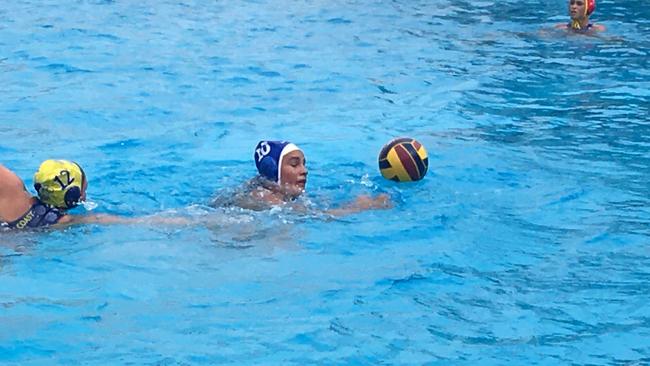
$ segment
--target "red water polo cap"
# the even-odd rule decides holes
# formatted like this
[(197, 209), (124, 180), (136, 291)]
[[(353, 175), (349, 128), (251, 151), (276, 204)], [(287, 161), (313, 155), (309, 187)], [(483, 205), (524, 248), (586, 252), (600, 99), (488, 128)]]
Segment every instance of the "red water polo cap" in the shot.
[(594, 0), (586, 0), (586, 8), (585, 6), (586, 15), (588, 16), (592, 14), (596, 8), (596, 1)]

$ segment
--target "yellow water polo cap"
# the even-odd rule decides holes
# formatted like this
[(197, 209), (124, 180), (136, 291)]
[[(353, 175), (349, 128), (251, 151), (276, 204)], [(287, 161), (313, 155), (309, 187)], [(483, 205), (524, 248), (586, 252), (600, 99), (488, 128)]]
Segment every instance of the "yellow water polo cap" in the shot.
[(34, 187), (38, 194), (40, 200), (45, 204), (62, 209), (69, 209), (78, 205), (81, 199), (84, 182), (86, 178), (83, 170), (77, 163), (65, 160), (47, 160), (42, 162), (34, 176)]

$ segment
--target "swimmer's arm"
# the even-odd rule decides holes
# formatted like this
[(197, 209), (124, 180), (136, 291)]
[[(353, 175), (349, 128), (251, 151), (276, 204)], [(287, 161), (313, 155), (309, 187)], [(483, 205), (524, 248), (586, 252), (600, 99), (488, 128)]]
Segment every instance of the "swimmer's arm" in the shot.
[(102, 224), (127, 224), (133, 222), (131, 218), (124, 217), (106, 214), (94, 214), (92, 215), (65, 215), (58, 220), (57, 224), (60, 225), (89, 224), (89, 223)]
[(147, 216), (143, 217), (128, 217), (106, 214), (95, 214), (91, 215), (66, 215), (60, 218), (57, 224), (65, 225), (84, 224), (138, 224), (169, 225), (186, 225), (194, 223), (187, 218), (181, 217)]
[(380, 195), (373, 197), (366, 195), (359, 196), (356, 200), (344, 206), (339, 208), (326, 210), (325, 213), (334, 216), (343, 216), (373, 209), (387, 209), (393, 207), (393, 204), (387, 194), (380, 194)]

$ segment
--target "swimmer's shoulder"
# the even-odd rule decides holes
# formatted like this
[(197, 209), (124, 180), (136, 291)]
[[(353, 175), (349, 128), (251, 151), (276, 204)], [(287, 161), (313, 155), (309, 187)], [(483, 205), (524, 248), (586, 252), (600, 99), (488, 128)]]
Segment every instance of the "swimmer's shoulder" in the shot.
[(18, 218), (29, 210), (33, 202), (33, 198), (31, 194), (27, 192), (23, 182), (15, 173), (0, 164), (0, 221), (4, 221), (11, 222)]
[[(601, 32), (606, 31), (606, 26), (601, 24), (591, 23), (590, 22), (589, 27), (587, 33), (592, 32)], [(554, 26), (555, 29), (570, 31), (572, 30), (570, 24), (566, 23), (559, 23)]]
[(247, 198), (256, 203), (258, 203), (253, 206), (264, 206), (268, 207), (285, 203), (282, 195), (272, 189), (268, 187), (263, 177), (256, 177), (247, 182), (246, 189), (245, 191)]
[(269, 206), (277, 205), (285, 203), (285, 201), (279, 195), (272, 191), (262, 186), (252, 188), (249, 192), (249, 198), (254, 202), (260, 203), (264, 205)]
[(4, 166), (0, 164), (0, 192), (9, 192), (19, 190), (21, 191), (24, 190), (24, 183), (15, 173)]
[(595, 31), (600, 31), (598, 32), (606, 31), (606, 26), (601, 24), (592, 24), (592, 25), (591, 29)]

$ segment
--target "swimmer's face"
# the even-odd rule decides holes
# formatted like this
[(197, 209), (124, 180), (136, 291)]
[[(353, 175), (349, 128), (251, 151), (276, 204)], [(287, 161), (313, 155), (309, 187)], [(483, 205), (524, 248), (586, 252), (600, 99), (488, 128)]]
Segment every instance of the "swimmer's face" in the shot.
[(284, 156), (282, 160), (281, 173), (281, 185), (286, 192), (290, 195), (296, 197), (303, 193), (305, 189), (307, 178), (307, 171), (305, 158), (303, 152), (299, 150), (295, 150)]
[(569, 12), (570, 18), (576, 20), (581, 19), (585, 17), (586, 11), (586, 0), (568, 0)]

